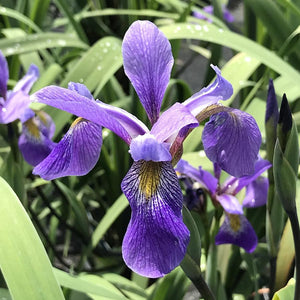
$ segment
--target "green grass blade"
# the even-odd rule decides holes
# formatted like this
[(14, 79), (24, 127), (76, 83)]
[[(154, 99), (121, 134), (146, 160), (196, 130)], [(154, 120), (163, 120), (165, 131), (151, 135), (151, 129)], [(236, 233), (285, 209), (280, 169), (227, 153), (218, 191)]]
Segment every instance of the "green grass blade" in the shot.
[(0, 196), (1, 194), (0, 207), (1, 214), (0, 223), (0, 262), (1, 270), (14, 300), (22, 300), (26, 299), (35, 300), (55, 300), (65, 299), (53, 273), (49, 259), (36, 231), (18, 198), (8, 184), (0, 177)]

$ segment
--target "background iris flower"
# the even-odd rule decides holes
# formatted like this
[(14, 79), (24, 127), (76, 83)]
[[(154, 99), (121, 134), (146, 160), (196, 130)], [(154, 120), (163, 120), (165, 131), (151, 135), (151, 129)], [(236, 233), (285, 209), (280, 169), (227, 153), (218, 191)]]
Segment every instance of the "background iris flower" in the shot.
[[(219, 181), (219, 166), (215, 166), (215, 176), (199, 167), (199, 170), (193, 167), (187, 162), (181, 159), (178, 163), (176, 169), (180, 176), (184, 175), (201, 184), (201, 187), (207, 191), (215, 206), (221, 205), (225, 212), (225, 218), (215, 238), (216, 245), (228, 243), (234, 244), (245, 249), (248, 253), (254, 251), (257, 245), (257, 236), (252, 226), (243, 213), (243, 208), (249, 208), (261, 206), (266, 204), (269, 184), (267, 178), (259, 176), (272, 165), (266, 160), (259, 158), (255, 164), (255, 171), (250, 175), (238, 178), (231, 176), (222, 184)], [(188, 207), (191, 209), (198, 206), (199, 197), (189, 198)], [(246, 188), (245, 196), (241, 205), (236, 196), (243, 188)]]
[(45, 87), (33, 95), (32, 100), (44, 103), (69, 112), (78, 116), (67, 133), (52, 151), (48, 157), (34, 168), (33, 173), (49, 180), (66, 175), (82, 175), (88, 173), (98, 161), (102, 143), (101, 130), (102, 126), (111, 130), (123, 139), (129, 146), (129, 151), (133, 159), (132, 166), (122, 182), (121, 187), (129, 202), (132, 210), (131, 218), (123, 241), (122, 250), (124, 260), (131, 269), (140, 274), (149, 277), (158, 277), (163, 276), (179, 265), (185, 254), (189, 238), (189, 231), (183, 222), (181, 213), (183, 197), (176, 173), (173, 166), (178, 159), (183, 141), (191, 129), (197, 126), (199, 117), (207, 108), (221, 100), (227, 100), (232, 94), (232, 85), (222, 77), (219, 68), (213, 67), (218, 77), (214, 82), (182, 103), (176, 103), (160, 115), (161, 103), (170, 78), (171, 71), (174, 61), (169, 41), (155, 25), (148, 21), (136, 21), (130, 27), (124, 37), (122, 48), (125, 72), (135, 89), (152, 125), (151, 130), (134, 116), (122, 109), (111, 106), (93, 98), (91, 94), (83, 84), (70, 83), (68, 89), (54, 86)]
[(34, 111), (29, 108), (30, 101), (29, 91), (39, 76), (39, 71), (37, 67), (32, 64), (25, 75), (17, 83), (12, 91), (6, 89), (9, 76), (9, 72), (6, 59), (0, 50), (0, 70), (1, 74), (0, 79), (0, 123), (7, 124), (19, 119), (22, 123), (22, 131), (18, 142), (19, 148), (25, 160), (31, 165), (35, 165), (42, 161), (45, 157), (49, 155), (55, 144), (51, 139), (53, 136), (55, 129), (54, 123), (49, 115), (41, 111), (35, 113)]

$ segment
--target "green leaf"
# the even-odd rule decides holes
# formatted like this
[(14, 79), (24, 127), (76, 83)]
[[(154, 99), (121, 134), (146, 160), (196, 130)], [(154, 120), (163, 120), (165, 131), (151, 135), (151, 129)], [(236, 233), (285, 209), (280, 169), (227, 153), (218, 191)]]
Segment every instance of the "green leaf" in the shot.
[[(122, 295), (117, 288), (116, 288), (110, 283), (106, 280), (98, 276), (94, 275), (85, 275), (83, 274), (78, 276), (74, 276), (67, 273), (58, 269), (54, 269), (54, 273), (59, 283), (63, 286), (71, 289), (77, 291), (85, 293), (85, 294), (102, 297), (101, 299), (110, 299), (123, 300), (127, 298)], [(92, 298), (95, 299), (99, 299), (101, 298)], [(55, 297), (51, 300), (56, 299)]]
[(3, 288), (0, 288), (0, 299), (3, 300), (10, 300), (12, 299), (8, 290)]
[(286, 76), (297, 86), (300, 81), (300, 73), (273, 52), (253, 41), (243, 36), (233, 32), (219, 28), (212, 24), (207, 24), (207, 22), (199, 22), (199, 24), (193, 25), (195, 24), (178, 23), (160, 27), (161, 31), (166, 35), (168, 39), (192, 39), (206, 41), (222, 45), (246, 54), (269, 67), (279, 74)]
[(287, 285), (288, 286), (286, 286), (275, 293), (272, 299), (273, 300), (287, 300), (294, 299), (295, 283), (295, 279), (293, 278), (291, 279), (290, 279)]
[(83, 83), (87, 86), (89, 90), (93, 91), (97, 88), (96, 94), (98, 94), (101, 89), (107, 82), (110, 78), (122, 65), (121, 42), (119, 39), (112, 37), (105, 37), (96, 43), (87, 51), (73, 68), (69, 71), (61, 85), (66, 86), (70, 81)]
[(122, 212), (128, 207), (129, 203), (124, 194), (122, 194), (107, 211), (106, 213), (96, 228), (92, 235), (92, 246), (94, 249), (106, 232)]
[(74, 34), (58, 33), (42, 33), (40, 34), (31, 34), (24, 37), (19, 37), (8, 39), (4, 38), (0, 39), (0, 47), (4, 55), (7, 56), (24, 53), (32, 51), (35, 51), (48, 48), (53, 48), (74, 47), (84, 49), (86, 49), (88, 46), (77, 38)]
[(1, 194), (0, 207), (1, 214), (0, 223), (0, 266), (5, 279), (11, 294), (14, 300), (22, 300), (26, 299), (35, 300), (51, 300), (55, 299), (59, 300), (64, 298), (60, 288), (54, 276), (51, 265), (44, 248), (33, 225), (16, 195), (7, 183), (0, 177), (0, 196)]

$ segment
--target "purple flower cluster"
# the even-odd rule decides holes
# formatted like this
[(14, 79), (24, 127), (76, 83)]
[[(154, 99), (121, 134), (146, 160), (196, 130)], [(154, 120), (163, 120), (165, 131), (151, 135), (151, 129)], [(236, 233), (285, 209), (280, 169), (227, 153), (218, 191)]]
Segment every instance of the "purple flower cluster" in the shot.
[[(206, 108), (232, 96), (232, 85), (222, 77), (219, 69), (213, 66), (217, 76), (214, 82), (182, 103), (176, 103), (160, 114), (163, 97), (169, 81), (174, 61), (169, 41), (155, 25), (148, 21), (136, 21), (130, 27), (124, 37), (122, 48), (125, 73), (130, 80), (148, 116), (152, 126), (150, 130), (139, 119), (122, 109), (104, 103), (95, 99), (84, 85), (70, 82), (68, 89), (55, 86), (46, 87), (32, 95), (32, 100), (56, 107), (78, 116), (67, 133), (46, 158), (35, 167), (33, 172), (48, 180), (69, 175), (84, 175), (92, 169), (99, 158), (102, 142), (102, 127), (108, 128), (124, 140), (129, 146), (129, 151), (133, 160), (132, 166), (123, 180), (121, 186), (122, 190), (129, 201), (132, 211), (131, 218), (123, 241), (122, 250), (124, 260), (131, 269), (142, 275), (150, 277), (159, 277), (163, 276), (179, 265), (185, 254), (189, 240), (189, 232), (182, 219), (183, 196), (176, 173), (173, 167), (181, 153), (183, 141), (189, 132), (199, 124), (197, 119)], [(235, 177), (251, 173), (256, 160), (261, 139), (258, 128), (254, 121), (246, 118), (252, 125), (249, 131), (244, 124), (242, 116), (233, 116), (231, 110), (224, 107), (227, 115), (226, 120), (222, 121), (223, 116), (216, 117), (209, 122), (215, 129), (215, 142), (207, 135), (206, 146), (210, 159), (220, 163), (225, 170), (231, 170), (233, 153), (243, 165), (233, 167)], [(225, 140), (233, 140), (231, 147), (223, 144), (222, 135)], [(225, 128), (222, 124), (227, 124)]]

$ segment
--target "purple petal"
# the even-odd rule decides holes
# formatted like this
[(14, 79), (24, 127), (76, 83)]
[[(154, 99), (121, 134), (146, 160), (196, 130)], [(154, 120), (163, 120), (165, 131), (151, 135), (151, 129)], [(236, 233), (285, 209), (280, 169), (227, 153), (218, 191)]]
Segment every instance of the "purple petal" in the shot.
[(32, 117), (24, 122), (22, 125), (23, 129), (18, 142), (19, 148), (26, 162), (34, 166), (38, 164), (47, 157), (55, 146), (55, 142), (54, 144), (49, 137), (48, 132), (45, 135), (41, 129), (45, 128), (41, 121), (39, 117)]
[(218, 233), (215, 238), (216, 245), (225, 244), (233, 244), (243, 248), (248, 252), (253, 252), (256, 247), (258, 242), (256, 234), (253, 228), (249, 222), (244, 215), (232, 215), (228, 214), (228, 216), (226, 215), (223, 223), (220, 228)]
[(122, 48), (125, 72), (135, 89), (143, 105), (152, 124), (154, 124), (158, 118), (163, 97), (170, 78), (171, 70), (174, 62), (171, 49), (171, 46), (168, 40), (158, 28), (152, 23), (148, 21), (135, 21), (130, 27), (124, 36)]
[(28, 94), (32, 86), (39, 76), (39, 72), (38, 67), (32, 64), (29, 68), (27, 72), (23, 78), (17, 82), (16, 86), (14, 87), (13, 92), (16, 92), (21, 90), (26, 94)]
[(268, 92), (267, 101), (266, 114), (265, 118), (265, 122), (269, 122), (267, 121), (272, 117), (273, 126), (276, 128), (278, 122), (279, 114), (278, 109), (278, 105), (277, 101), (274, 87), (272, 79), (270, 79), (269, 82)]
[(162, 113), (158, 120), (153, 126), (151, 130), (151, 134), (153, 134), (159, 142), (167, 141), (171, 144), (175, 138), (180, 130), (184, 127), (188, 126), (189, 128), (198, 126), (199, 125), (197, 120), (190, 112), (186, 107), (179, 103), (175, 103), (174, 105), (169, 108), (169, 109)]
[(85, 85), (80, 83), (69, 82), (68, 87), (69, 90), (75, 91), (79, 94), (92, 100), (94, 100), (94, 99), (91, 93)]
[(99, 159), (102, 143), (102, 131), (101, 126), (98, 125), (81, 118), (79, 118), (74, 121), (69, 130), (48, 156), (39, 164), (34, 168), (33, 173), (38, 175), (47, 180), (51, 180), (59, 177), (68, 176), (81, 176), (87, 174), (95, 165)]
[(209, 121), (205, 125), (202, 136), (202, 139), (205, 152), (207, 156), (213, 163), (217, 163), (223, 170), (236, 177), (252, 174), (254, 172), (254, 168), (261, 142), (261, 134), (254, 118), (251, 115), (233, 108), (232, 111), (221, 112), (212, 116)]
[(269, 184), (268, 178), (260, 176), (254, 181), (249, 184), (246, 188), (246, 194), (243, 203), (243, 207), (245, 207), (249, 208), (262, 206), (266, 204), (267, 200)]
[(25, 110), (28, 106), (30, 102), (30, 98), (28, 94), (26, 94), (21, 90), (20, 90), (16, 92), (10, 92), (10, 90), (7, 94), (7, 99), (4, 103), (0, 111), (0, 123), (5, 124), (11, 123), (17, 119), (21, 118), (24, 113)]
[(235, 18), (234, 17), (226, 7), (224, 7), (223, 10), (223, 19), (229, 23), (235, 22), (234, 21)]
[(177, 172), (184, 174), (189, 177), (198, 182), (213, 195), (215, 194), (217, 188), (218, 182), (218, 180), (210, 173), (204, 170), (200, 167), (197, 169), (191, 166), (188, 162), (181, 159), (178, 163), (176, 169)]
[(42, 111), (37, 111), (36, 114), (40, 121), (40, 129), (43, 133), (43, 134), (51, 139), (54, 135), (55, 131), (55, 124), (50, 116), (46, 113)]
[(184, 102), (182, 104), (186, 106), (194, 116), (197, 116), (201, 111), (207, 107), (216, 103), (221, 100), (226, 100), (230, 98), (233, 92), (232, 86), (226, 79), (221, 76), (221, 71), (216, 66), (210, 65), (215, 70), (217, 77), (214, 82), (207, 87), (202, 89)]
[(216, 195), (216, 198), (223, 208), (227, 213), (236, 214), (243, 214), (243, 210), (242, 207), (237, 198), (232, 195), (226, 194), (222, 194), (220, 195)]
[(172, 157), (169, 151), (170, 145), (165, 143), (159, 143), (156, 139), (152, 134), (146, 133), (148, 134), (141, 135), (135, 138), (131, 141), (130, 148), (130, 153), (134, 161), (144, 160), (147, 161), (153, 161), (157, 162), (162, 161), (171, 161)]
[(259, 158), (256, 162), (254, 171), (251, 175), (242, 177), (238, 179), (238, 183), (236, 188), (235, 189), (234, 193), (236, 194), (237, 193), (243, 188), (252, 182), (257, 178), (264, 172), (269, 169), (272, 165), (270, 162), (261, 158)]
[(138, 135), (141, 135), (149, 131), (145, 125), (142, 122), (132, 115), (124, 110), (112, 106), (99, 101), (91, 101), (91, 99), (80, 94), (78, 88), (76, 91), (53, 86), (49, 86), (44, 88), (32, 95), (32, 100), (46, 104), (68, 112), (91, 121), (92, 122), (107, 128), (113, 131), (129, 144), (130, 144), (131, 139)]
[(9, 76), (8, 66), (7, 63), (6, 59), (0, 49), (0, 75), (1, 73), (0, 80), (0, 97), (3, 97), (5, 101), (6, 98), (7, 88), (7, 83)]
[(122, 248), (123, 258), (128, 267), (140, 275), (154, 278), (163, 276), (179, 265), (185, 254), (189, 240), (189, 231), (183, 222), (181, 212), (183, 200), (182, 194), (176, 174), (170, 162), (150, 162), (140, 161), (134, 163), (122, 182), (121, 187), (130, 204), (132, 211), (131, 218), (123, 242)]

